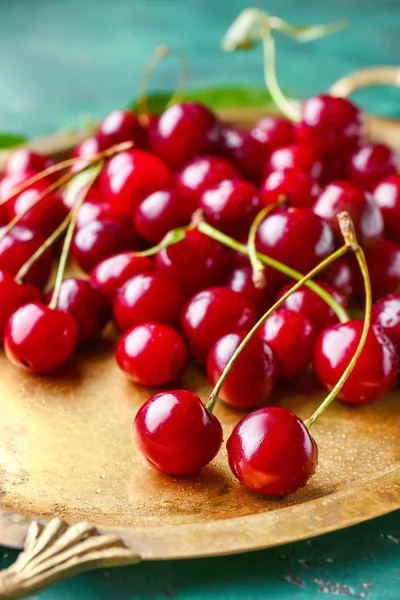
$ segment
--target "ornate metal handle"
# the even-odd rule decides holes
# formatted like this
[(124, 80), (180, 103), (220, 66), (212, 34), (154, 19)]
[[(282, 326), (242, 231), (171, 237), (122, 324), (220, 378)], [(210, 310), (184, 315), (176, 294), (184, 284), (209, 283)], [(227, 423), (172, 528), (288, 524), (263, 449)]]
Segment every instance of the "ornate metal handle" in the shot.
[(84, 522), (69, 526), (59, 518), (55, 518), (43, 525), (36, 521), (30, 525), (25, 543), (25, 548), (13, 565), (0, 572), (0, 599), (10, 599), (23, 597), (76, 574), (98, 568), (125, 565), (140, 562), (140, 557), (125, 545), (123, 541), (116, 535), (101, 535), (93, 525)]
[(400, 87), (400, 67), (390, 66), (377, 66), (352, 72), (337, 81), (330, 87), (329, 91), (332, 95), (344, 97), (348, 97), (358, 89), (380, 85), (391, 85), (395, 87)]

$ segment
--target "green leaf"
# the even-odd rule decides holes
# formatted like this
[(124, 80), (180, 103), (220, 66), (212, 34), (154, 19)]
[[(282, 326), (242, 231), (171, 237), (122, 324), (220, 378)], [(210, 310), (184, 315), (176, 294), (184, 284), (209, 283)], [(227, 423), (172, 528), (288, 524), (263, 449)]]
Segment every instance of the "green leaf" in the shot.
[(0, 133), (0, 149), (4, 149), (11, 148), (24, 144), (27, 140), (24, 136), (18, 134), (8, 133)]

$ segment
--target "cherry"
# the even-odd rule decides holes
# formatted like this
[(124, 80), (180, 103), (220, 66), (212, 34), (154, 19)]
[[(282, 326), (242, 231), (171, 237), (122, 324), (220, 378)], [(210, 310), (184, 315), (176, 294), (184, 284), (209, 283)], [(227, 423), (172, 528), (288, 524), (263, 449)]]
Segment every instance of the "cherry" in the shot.
[(293, 144), (288, 146), (279, 148), (272, 153), (266, 163), (266, 174), (275, 171), (284, 171), (287, 169), (295, 169), (309, 174), (314, 179), (318, 179), (321, 174), (322, 168), (322, 162), (319, 156), (312, 147), (298, 144)]
[(32, 302), (40, 302), (42, 299), (40, 291), (36, 287), (31, 284), (21, 284), (16, 282), (13, 274), (3, 270), (0, 270), (0, 342), (3, 338), (4, 330), (8, 320), (13, 313), (22, 305)]
[(161, 250), (156, 256), (155, 262), (157, 268), (179, 284), (188, 296), (203, 288), (212, 286), (221, 282), (227, 274), (230, 264), (230, 257), (229, 252), (224, 246), (195, 229), (189, 229), (182, 240)]
[(347, 178), (353, 183), (361, 188), (368, 190), (372, 190), (379, 181), (383, 178), (396, 173), (398, 167), (398, 163), (396, 155), (394, 151), (384, 144), (369, 144), (361, 147), (354, 152), (350, 157), (347, 171)]
[(72, 257), (75, 263), (84, 271), (88, 273), (99, 263), (106, 258), (116, 253), (129, 250), (133, 250), (138, 244), (138, 239), (131, 225), (123, 219), (108, 217), (101, 220), (95, 220), (80, 228), (75, 234), (72, 245)]
[(55, 192), (48, 194), (41, 200), (39, 200), (40, 196), (45, 192), (49, 184), (44, 181), (39, 181), (15, 197), (10, 200), (7, 204), (8, 215), (10, 220), (19, 215), (24, 215), (19, 223), (33, 230), (41, 233), (47, 237), (59, 226), (67, 214), (67, 210), (63, 203), (60, 195)]
[(259, 334), (261, 338), (273, 351), (276, 361), (277, 377), (281, 380), (292, 379), (300, 375), (307, 367), (311, 361), (315, 339), (315, 330), (309, 319), (299, 312), (294, 312), (282, 306), (266, 320), (259, 330)]
[(33, 373), (46, 373), (52, 371), (66, 362), (74, 351), (78, 340), (78, 331), (74, 319), (68, 314), (59, 310), (53, 310), (39, 302), (26, 304), (18, 309), (10, 318), (7, 324), (4, 335), (4, 346), (7, 357), (12, 363)]
[(322, 274), (325, 280), (333, 289), (338, 291), (345, 299), (349, 299), (353, 294), (355, 282), (354, 272), (352, 268), (351, 263), (347, 257), (341, 257), (326, 267)]
[(148, 129), (148, 148), (162, 159), (171, 169), (176, 170), (198, 155), (218, 151), (220, 141), (220, 124), (216, 116), (207, 108), (201, 104), (185, 102), (173, 105), (166, 109), (159, 118), (151, 123)]
[(301, 208), (310, 208), (316, 200), (320, 191), (320, 185), (313, 179), (311, 175), (297, 168), (289, 168), (283, 171), (273, 171), (266, 176), (261, 185), (260, 194), (262, 203), (266, 206), (275, 204), (283, 199), (289, 206)]
[[(396, 379), (398, 368), (398, 359), (394, 345), (374, 324), (369, 330), (366, 343), (354, 368), (337, 397), (347, 404), (368, 404), (382, 396), (392, 387)], [(354, 320), (348, 322), (335, 325), (323, 330), (317, 340), (314, 348), (313, 365), (319, 379), (327, 389), (332, 389), (339, 379), (353, 356), (360, 340), (364, 321)]]
[(238, 480), (251, 490), (269, 496), (283, 496), (293, 492), (305, 485), (315, 472), (318, 460), (318, 450), (315, 442), (302, 420), (288, 410), (278, 407), (264, 407), (248, 415), (237, 424), (227, 442), (228, 460), (233, 473)]
[(161, 190), (151, 194), (140, 203), (135, 212), (134, 221), (135, 228), (141, 237), (150, 243), (156, 244), (172, 229), (189, 224), (193, 210), (193, 206), (182, 197), (174, 190)]
[[(381, 239), (371, 247), (365, 250), (365, 255), (371, 280), (372, 294), (373, 299), (376, 300), (383, 296), (400, 291), (400, 245)], [(358, 296), (362, 298), (364, 294), (363, 290), (362, 281), (358, 271), (356, 271), (355, 280), (355, 285)]]
[(90, 277), (91, 284), (99, 289), (113, 301), (119, 288), (129, 279), (135, 275), (154, 270), (153, 264), (150, 258), (146, 257), (136, 256), (131, 252), (126, 252), (111, 256), (98, 263), (92, 271)]
[(348, 158), (347, 154), (343, 155), (342, 153), (338, 155), (324, 157), (321, 174), (319, 178), (319, 183), (324, 186), (333, 181), (338, 180), (344, 180), (346, 177), (347, 166), (349, 158)]
[(323, 155), (333, 155), (355, 149), (364, 135), (365, 128), (363, 115), (362, 111), (347, 99), (325, 95), (313, 96), (306, 100), (302, 107), (300, 123), (296, 127), (296, 137), (300, 143), (310, 146)]
[(220, 182), (226, 179), (232, 179), (238, 176), (236, 168), (227, 160), (223, 158), (215, 156), (201, 156), (193, 160), (184, 166), (176, 175), (176, 188), (179, 194), (192, 204), (193, 210), (198, 207), (202, 193), (207, 189)]
[(110, 147), (123, 142), (130, 141), (134, 142), (136, 147), (143, 147), (145, 136), (143, 129), (139, 122), (137, 117), (133, 112), (126, 110), (114, 110), (106, 116), (100, 124), (97, 130), (96, 135), (101, 151)]
[[(219, 398), (229, 405), (241, 409), (247, 409), (261, 406), (267, 403), (275, 386), (276, 378), (276, 370), (274, 354), (268, 345), (255, 335), (245, 346), (226, 378), (219, 394)], [(246, 336), (246, 332), (235, 332), (223, 336), (213, 345), (208, 354), (207, 363), (207, 374), (211, 385), (215, 386), (232, 356)]]
[[(111, 318), (112, 309), (111, 300), (87, 281), (75, 278), (68, 278), (62, 282), (58, 299), (57, 309), (66, 312), (72, 316), (78, 328), (78, 341), (84, 343), (92, 342), (100, 338), (104, 328)], [(53, 289), (46, 296), (47, 305), (50, 303), (53, 295)]]
[(15, 150), (10, 154), (6, 162), (4, 171), (6, 175), (23, 173), (28, 171), (32, 173), (38, 173), (54, 165), (54, 161), (47, 156), (26, 147), (22, 147)]
[(261, 142), (247, 130), (236, 128), (238, 127), (225, 126), (222, 131), (222, 149), (225, 155), (232, 161), (243, 176), (256, 184), (260, 182), (262, 177), (266, 158), (267, 158), (268, 150), (265, 145)]
[(155, 191), (170, 187), (172, 180), (172, 174), (164, 163), (157, 157), (148, 152), (141, 150), (132, 150), (117, 154), (108, 161), (100, 176), (100, 185), (106, 201), (110, 202), (113, 213), (118, 216), (132, 218), (135, 209), (144, 198)]
[(385, 236), (389, 241), (398, 242), (400, 238), (400, 175), (392, 175), (383, 179), (378, 183), (373, 192), (373, 199), (380, 209), (384, 223)]
[(181, 336), (171, 327), (158, 323), (144, 323), (131, 329), (124, 334), (119, 343), (116, 352), (116, 358), (119, 366), (133, 381), (142, 385), (156, 387), (165, 385), (175, 379), (184, 367), (187, 357), (186, 346)]
[(150, 273), (136, 274), (130, 279), (118, 290), (114, 304), (114, 315), (120, 329), (124, 331), (136, 325), (148, 322), (157, 322), (169, 325), (177, 325), (185, 300), (183, 292), (176, 283), (161, 273)]
[[(37, 174), (35, 171), (24, 171), (20, 172), (12, 173), (3, 177), (0, 181), (0, 200), (6, 199), (16, 187), (18, 187), (29, 179)], [(49, 186), (51, 182), (47, 179)], [(45, 179), (41, 181), (47, 181)]]
[(247, 234), (252, 222), (260, 209), (260, 200), (257, 188), (252, 184), (244, 180), (237, 179), (233, 180), (224, 180), (206, 189), (203, 193), (200, 200), (200, 207), (202, 208), (206, 221), (221, 231), (233, 237), (241, 237)]
[(0, 227), (8, 223), (8, 215), (6, 205), (0, 205)]
[(258, 121), (251, 131), (251, 135), (262, 143), (269, 153), (277, 149), (295, 142), (295, 134), (293, 125), (289, 120), (282, 118), (277, 118), (265, 117)]
[(216, 417), (208, 411), (199, 397), (195, 393), (184, 390), (174, 390), (157, 394), (149, 399), (138, 411), (133, 424), (132, 438), (138, 452), (153, 468), (170, 475), (186, 475), (198, 471), (210, 462), (217, 454), (221, 446), (223, 437), (222, 427)]
[(188, 301), (182, 313), (182, 328), (187, 338), (192, 356), (197, 362), (204, 363), (211, 347), (219, 338), (233, 331), (249, 331), (256, 321), (256, 311), (243, 295), (223, 287), (213, 287), (199, 292)]
[(93, 202), (86, 199), (84, 203), (80, 208), (77, 217), (76, 224), (76, 228), (80, 229), (93, 222), (94, 221), (101, 221), (104, 219), (113, 218), (111, 206), (108, 202)]
[[(82, 160), (74, 164), (71, 168), (71, 172), (76, 172), (82, 169), (88, 162), (86, 159), (91, 158), (100, 153), (101, 151), (100, 145), (98, 139), (95, 137), (89, 137), (84, 140), (77, 145), (73, 150), (71, 157), (74, 158), (82, 158)], [(91, 186), (90, 190), (97, 188), (97, 181)]]
[(246, 266), (242, 267), (238, 267), (233, 270), (225, 281), (225, 286), (236, 292), (240, 293), (255, 307), (258, 314), (264, 313), (267, 307), (269, 296), (274, 295), (274, 290), (272, 286), (269, 286), (268, 280), (266, 283), (266, 288), (262, 289), (255, 287), (252, 276), (253, 272), (251, 266)]
[(334, 181), (327, 185), (317, 200), (313, 208), (313, 212), (326, 220), (331, 226), (339, 240), (342, 240), (336, 214), (346, 210), (350, 215), (355, 226), (357, 237), (362, 245), (369, 245), (375, 241), (383, 232), (383, 220), (379, 209), (373, 201), (370, 195), (346, 181)]
[(386, 335), (399, 350), (400, 348), (400, 294), (392, 294), (379, 299), (373, 307), (372, 316), (372, 322), (381, 328)]

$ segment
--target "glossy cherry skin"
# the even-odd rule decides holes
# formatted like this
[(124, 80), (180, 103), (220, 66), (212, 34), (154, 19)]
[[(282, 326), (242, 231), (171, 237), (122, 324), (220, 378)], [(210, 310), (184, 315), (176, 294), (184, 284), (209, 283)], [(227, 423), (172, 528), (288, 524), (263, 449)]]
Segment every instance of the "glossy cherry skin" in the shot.
[(54, 161), (47, 156), (26, 147), (22, 147), (15, 150), (10, 154), (6, 162), (4, 172), (8, 175), (16, 173), (20, 173), (29, 171), (33, 173), (38, 173), (54, 165)]
[[(61, 286), (58, 300), (57, 309), (66, 312), (72, 316), (78, 328), (78, 342), (87, 343), (100, 339), (103, 330), (111, 318), (112, 312), (112, 305), (111, 300), (98, 289), (93, 286), (90, 282), (76, 278), (68, 278), (63, 281)], [(46, 295), (46, 301), (49, 305), (53, 295), (53, 289)]]
[(90, 278), (92, 285), (99, 289), (113, 301), (119, 288), (129, 279), (135, 275), (142, 273), (153, 271), (154, 267), (152, 260), (147, 257), (134, 256), (133, 252), (126, 252), (117, 254), (105, 259), (95, 266), (91, 273)]
[(322, 155), (332, 155), (342, 152), (351, 151), (357, 147), (365, 132), (364, 118), (361, 110), (348, 100), (342, 98), (325, 95), (313, 96), (306, 100), (302, 107), (300, 123), (296, 127), (296, 137), (299, 142), (312, 147)]
[(58, 227), (67, 215), (67, 210), (62, 201), (61, 196), (57, 193), (51, 193), (39, 200), (42, 195), (47, 189), (50, 182), (39, 181), (12, 199), (6, 204), (8, 212), (8, 217), (10, 221), (17, 216), (23, 215), (19, 223), (33, 230), (41, 233), (47, 237)]
[(171, 169), (176, 170), (198, 155), (216, 152), (219, 148), (221, 126), (216, 116), (207, 108), (201, 104), (185, 102), (173, 105), (166, 109), (159, 118), (148, 127), (148, 148), (163, 160)]
[(172, 183), (172, 175), (169, 169), (157, 156), (142, 150), (132, 150), (126, 152), (122, 152), (116, 155), (108, 161), (100, 176), (100, 185), (105, 198), (111, 205), (114, 215), (132, 218), (136, 208), (145, 197), (157, 190), (169, 188)]
[(181, 322), (184, 333), (187, 339), (192, 356), (197, 362), (204, 363), (211, 347), (221, 337), (233, 331), (248, 331), (256, 322), (256, 313), (254, 308), (243, 295), (223, 287), (215, 287), (201, 290), (190, 299), (183, 310)]
[(0, 179), (0, 201), (4, 200), (10, 196), (11, 192), (29, 179), (37, 174), (35, 171), (24, 171), (22, 172), (17, 172), (6, 175)]
[[(83, 168), (88, 162), (86, 159), (91, 158), (101, 152), (100, 144), (97, 138), (93, 136), (85, 139), (76, 146), (73, 150), (71, 156), (73, 158), (82, 158), (82, 160), (75, 163), (71, 168), (71, 172), (76, 172)], [(98, 182), (96, 181), (93, 185), (91, 189), (94, 187), (98, 188)]]
[(182, 290), (176, 283), (161, 273), (143, 273), (134, 276), (125, 283), (118, 291), (114, 303), (114, 316), (119, 327), (124, 331), (136, 325), (148, 322), (157, 322), (174, 326), (178, 324), (180, 316), (185, 300)]
[[(266, 404), (270, 398), (276, 383), (276, 370), (274, 354), (268, 345), (263, 342), (259, 336), (253, 336), (246, 345), (230, 371), (219, 393), (219, 398), (232, 407), (240, 409), (247, 409), (261, 406)], [(234, 332), (221, 337), (210, 349), (207, 359), (207, 373), (210, 384), (215, 386), (232, 356), (246, 336), (246, 332)]]
[(352, 295), (355, 287), (355, 279), (353, 267), (354, 267), (353, 263), (345, 256), (336, 260), (325, 268), (321, 275), (324, 279), (331, 287), (342, 295), (345, 299), (349, 299)]
[(178, 193), (185, 198), (187, 202), (191, 202), (193, 210), (198, 207), (202, 193), (207, 189), (217, 184), (226, 179), (233, 179), (238, 177), (238, 172), (232, 163), (225, 159), (217, 156), (202, 156), (194, 159), (188, 163), (177, 173), (175, 182)]
[(247, 234), (254, 219), (261, 207), (260, 199), (257, 188), (252, 184), (244, 180), (237, 179), (233, 180), (224, 180), (206, 189), (203, 193), (200, 199), (200, 207), (203, 211), (205, 219), (208, 223), (227, 234), (237, 238)]
[[(345, 403), (355, 405), (368, 404), (383, 396), (394, 385), (398, 370), (398, 358), (395, 347), (388, 337), (377, 326), (373, 325), (369, 332), (366, 344), (352, 372), (337, 397)], [(332, 389), (340, 378), (355, 352), (361, 337), (364, 322), (360, 320), (354, 320), (346, 323), (337, 324), (322, 331), (315, 344), (313, 356), (313, 367), (322, 384), (328, 389)]]
[(223, 434), (221, 425), (215, 416), (208, 411), (198, 395), (186, 390), (174, 390), (157, 394), (149, 399), (139, 410), (134, 420), (132, 434), (133, 442), (138, 452), (147, 462), (151, 467), (168, 475), (187, 475), (198, 471), (212, 461), (217, 454), (222, 444)]
[(68, 314), (59, 310), (54, 310), (40, 303), (29, 303), (19, 308), (10, 318), (6, 326), (4, 334), (4, 346), (7, 357), (13, 364), (33, 373), (47, 373), (63, 365), (71, 356), (77, 344), (78, 338), (78, 330), (74, 319)]
[(248, 415), (237, 424), (227, 442), (228, 460), (231, 469), (236, 478), (250, 490), (269, 496), (284, 496), (294, 492), (305, 485), (315, 472), (318, 461), (318, 450), (315, 442), (302, 420), (288, 410), (278, 407), (264, 407)]
[(266, 206), (272, 205), (280, 201), (284, 200), (288, 206), (300, 208), (310, 208), (315, 202), (320, 192), (320, 187), (316, 180), (308, 173), (296, 168), (289, 168), (282, 171), (273, 171), (266, 176), (261, 185), (260, 194), (262, 204)]
[(339, 243), (342, 245), (343, 241), (336, 215), (343, 211), (347, 211), (350, 215), (354, 224), (359, 242), (365, 246), (372, 244), (383, 232), (383, 220), (379, 209), (373, 201), (370, 195), (347, 181), (334, 181), (327, 185), (322, 192), (316, 202), (313, 208), (313, 212), (318, 215), (329, 223), (334, 231)]
[(173, 329), (166, 325), (158, 323), (144, 323), (135, 327), (125, 333), (118, 344), (116, 352), (116, 359), (119, 366), (131, 380), (142, 385), (156, 387), (165, 385), (175, 379), (183, 369), (187, 358), (187, 352), (185, 344), (181, 336)]
[(295, 142), (295, 134), (293, 125), (289, 120), (282, 118), (277, 118), (265, 117), (258, 121), (251, 131), (251, 135), (255, 138), (260, 141), (269, 153), (277, 149), (291, 144)]
[[(381, 239), (371, 247), (365, 250), (365, 254), (371, 282), (372, 292), (372, 296), (375, 301), (388, 294), (400, 292), (400, 245)], [(364, 298), (364, 286), (359, 268), (356, 263), (354, 268), (355, 276), (355, 286), (357, 295), (361, 298)]]
[(2, 341), (5, 327), (10, 316), (19, 308), (23, 305), (32, 302), (40, 302), (42, 298), (40, 291), (34, 286), (31, 284), (23, 284), (17, 283), (14, 279), (14, 275), (4, 270), (0, 270), (0, 341)]
[(8, 222), (8, 215), (6, 205), (0, 205), (0, 227), (7, 224)]
[[(0, 229), (0, 268), (17, 275), (19, 270), (40, 246), (44, 243), (45, 239), (41, 234), (34, 232), (26, 227), (22, 226), (16, 226), (1, 240), (1, 235), (2, 229)], [(35, 264), (31, 268), (24, 280), (33, 284), (41, 290), (47, 282), (51, 272), (53, 255), (50, 247)]]
[(251, 134), (248, 130), (240, 129), (236, 127), (224, 127), (222, 131), (222, 151), (233, 163), (244, 177), (249, 180), (258, 185), (260, 182), (263, 174), (265, 162), (268, 154), (268, 150), (264, 144)]
[(253, 274), (252, 268), (244, 266), (233, 269), (225, 281), (224, 285), (232, 290), (241, 294), (253, 305), (260, 316), (266, 311), (268, 304), (271, 304), (271, 299), (274, 294), (272, 286), (268, 287), (268, 280), (266, 287), (262, 289), (255, 287), (252, 276)]
[(261, 338), (271, 349), (275, 357), (277, 374), (278, 379), (283, 380), (292, 379), (301, 375), (311, 361), (316, 334), (313, 326), (307, 317), (300, 313), (292, 311), (282, 306), (268, 318), (258, 331)]
[(161, 250), (156, 256), (155, 262), (156, 268), (178, 283), (187, 295), (191, 295), (201, 289), (220, 283), (227, 275), (230, 265), (230, 255), (228, 250), (222, 245), (195, 229), (191, 229), (186, 232), (184, 239), (179, 242)]
[(275, 171), (283, 171), (287, 169), (294, 169), (308, 173), (313, 179), (318, 179), (322, 170), (322, 161), (316, 151), (311, 147), (298, 144), (294, 144), (280, 148), (274, 151), (269, 157), (266, 164), (266, 174)]
[[(318, 332), (325, 328), (338, 322), (338, 318), (332, 309), (314, 292), (306, 286), (302, 286), (301, 288), (290, 295), (283, 303), (282, 307), (300, 314), (307, 318), (311, 323), (316, 331)], [(316, 281), (321, 287), (331, 294), (338, 303), (344, 307), (346, 306), (346, 298), (331, 286), (324, 282)], [(291, 288), (293, 284), (288, 284), (283, 287), (278, 295), (278, 299)]]
[(117, 253), (133, 249), (138, 247), (138, 240), (132, 226), (126, 221), (122, 219), (108, 217), (101, 220), (96, 220), (89, 223), (77, 231), (73, 239), (71, 255), (75, 263), (86, 273), (90, 273), (93, 268), (103, 260)]
[(114, 218), (111, 207), (110, 203), (102, 201), (98, 202), (92, 202), (87, 199), (79, 210), (77, 217), (76, 226), (77, 229), (80, 229), (88, 225), (94, 221), (102, 221), (103, 219)]
[(373, 199), (380, 209), (384, 223), (384, 229), (385, 237), (390, 241), (399, 243), (400, 237), (400, 175), (392, 175), (383, 179), (378, 183), (373, 192)]
[(372, 190), (379, 181), (385, 177), (396, 174), (398, 167), (398, 163), (396, 155), (394, 151), (384, 144), (368, 144), (357, 149), (350, 157), (347, 169), (347, 178), (355, 185), (363, 189)]
[(135, 229), (144, 240), (154, 245), (158, 243), (170, 230), (185, 225), (189, 224), (193, 210), (193, 205), (174, 190), (161, 190), (153, 193), (143, 200), (137, 208), (134, 217), (134, 221)]
[(142, 127), (139, 122), (137, 117), (133, 112), (126, 110), (114, 110), (106, 116), (100, 124), (97, 130), (96, 135), (101, 151), (110, 147), (123, 142), (130, 141), (134, 142), (135, 147), (143, 147), (145, 135)]
[(373, 305), (372, 322), (381, 328), (385, 334), (393, 343), (400, 350), (400, 293), (396, 294), (391, 294), (380, 299)]

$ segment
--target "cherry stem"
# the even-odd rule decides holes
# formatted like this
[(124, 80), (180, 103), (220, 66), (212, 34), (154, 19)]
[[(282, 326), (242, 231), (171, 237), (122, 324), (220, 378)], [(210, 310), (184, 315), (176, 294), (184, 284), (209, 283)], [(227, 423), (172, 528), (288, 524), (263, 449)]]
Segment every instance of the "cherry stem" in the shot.
[(372, 301), (372, 296), (369, 272), (364, 253), (357, 241), (352, 223), (349, 221), (347, 213), (340, 213), (338, 217), (341, 227), (341, 231), (349, 248), (355, 253), (362, 275), (364, 283), (366, 300), (365, 303), (365, 315), (362, 333), (356, 350), (350, 362), (340, 378), (332, 390), (311, 417), (304, 422), (309, 429), (315, 422), (325, 411), (341, 390), (354, 368), (364, 348), (368, 335), (371, 323)]
[(262, 209), (256, 216), (250, 228), (249, 232), (247, 245), (249, 253), (249, 257), (252, 269), (252, 278), (254, 285), (257, 289), (263, 289), (266, 285), (266, 280), (264, 271), (265, 267), (257, 255), (256, 244), (256, 236), (259, 225), (268, 214), (279, 204), (277, 202)]
[(131, 256), (138, 257), (149, 257), (153, 256), (162, 250), (166, 248), (179, 242), (184, 239), (186, 232), (190, 226), (186, 226), (170, 230), (157, 245), (143, 251), (133, 252)]
[[(197, 225), (198, 230), (224, 245), (245, 255), (249, 256), (249, 250), (246, 245), (241, 244), (232, 238), (216, 229), (204, 221), (200, 220)], [(327, 303), (337, 316), (341, 323), (349, 322), (350, 318), (346, 311), (328, 292), (316, 283), (312, 281), (308, 281), (304, 284), (315, 293), (326, 303)], [(304, 275), (282, 263), (266, 255), (257, 252), (257, 258), (263, 263), (269, 266), (295, 280), (299, 281), (303, 279)]]
[(213, 411), (220, 391), (232, 367), (244, 348), (252, 337), (273, 312), (279, 308), (285, 301), (293, 293), (303, 286), (307, 281), (316, 275), (330, 264), (345, 254), (349, 250), (349, 246), (345, 244), (320, 263), (304, 276), (296, 283), (270, 307), (267, 311), (259, 320), (247, 334), (232, 356), (216, 384), (210, 396), (209, 401), (206, 406), (210, 413)]

